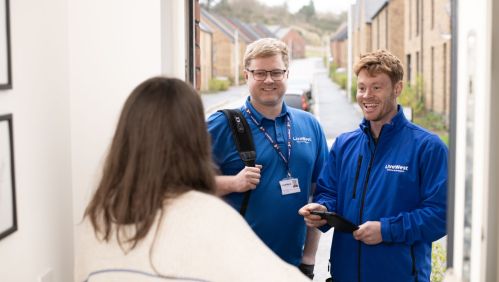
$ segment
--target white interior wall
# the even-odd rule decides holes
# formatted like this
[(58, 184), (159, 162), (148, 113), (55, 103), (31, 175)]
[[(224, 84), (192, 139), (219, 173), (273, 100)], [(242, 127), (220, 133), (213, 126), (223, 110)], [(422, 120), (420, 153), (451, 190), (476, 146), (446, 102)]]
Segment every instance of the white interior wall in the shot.
[(174, 77), (185, 80), (186, 76), (186, 58), (187, 54), (186, 49), (187, 36), (185, 15), (187, 11), (186, 4), (187, 0), (181, 1), (183, 0), (161, 0), (161, 20), (162, 34), (167, 35), (162, 37), (162, 73), (168, 76)]
[(83, 1), (72, 1), (70, 5), (70, 57), (71, 73), (70, 77), (71, 107), (72, 167), (75, 223), (80, 220), (87, 200), (96, 184), (100, 164), (113, 135), (118, 117), (125, 100), (135, 86), (147, 78), (161, 74), (160, 1), (120, 0), (87, 0)]
[(49, 269), (53, 270), (53, 281), (69, 281), (72, 268), (71, 176), (70, 149), (69, 86), (67, 4), (66, 0), (41, 1), (29, 0), (10, 1), (11, 50), (13, 90), (0, 91), (0, 114), (13, 113), (18, 231), (0, 241), (0, 280), (8, 282), (38, 281), (38, 277)]
[[(70, 86), (71, 100), (72, 178), (74, 213), (74, 222), (78, 223), (81, 219), (87, 202), (96, 186), (102, 163), (114, 132), (119, 114), (126, 99), (135, 86), (147, 78), (161, 74), (161, 12), (160, 1), (122, 0), (86, 0), (84, 1), (71, 1), (69, 10), (70, 20)], [(78, 234), (75, 234), (75, 255), (79, 254), (78, 243)]]
[(39, 281), (40, 276), (51, 270), (43, 282), (73, 281), (73, 227), (81, 218), (85, 204), (96, 182), (99, 166), (114, 130), (118, 115), (127, 96), (138, 83), (151, 76), (160, 74), (162, 69), (160, 0), (152, 1), (129, 0), (85, 1), (65, 0), (41, 1), (33, 0), (10, 0), (13, 90), (0, 91), (0, 114), (13, 113), (18, 223), (18, 231), (0, 241), (0, 281), (12, 282)]

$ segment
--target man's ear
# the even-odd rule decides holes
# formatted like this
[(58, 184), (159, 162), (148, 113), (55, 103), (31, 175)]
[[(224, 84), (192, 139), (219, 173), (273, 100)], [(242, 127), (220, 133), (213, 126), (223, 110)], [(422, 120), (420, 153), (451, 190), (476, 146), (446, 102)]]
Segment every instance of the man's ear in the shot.
[(403, 89), (403, 81), (401, 80), (397, 82), (394, 86), (394, 92), (396, 97), (398, 98), (400, 96)]
[(249, 77), (248, 76), (248, 71), (247, 70), (243, 70), (244, 74), (244, 77), (247, 82), (248, 80)]

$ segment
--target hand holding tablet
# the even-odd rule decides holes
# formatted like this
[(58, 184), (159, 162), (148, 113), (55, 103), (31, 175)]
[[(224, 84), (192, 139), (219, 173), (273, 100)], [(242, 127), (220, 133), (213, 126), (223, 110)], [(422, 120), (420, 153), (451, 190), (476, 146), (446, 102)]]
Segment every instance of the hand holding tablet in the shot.
[(328, 224), (336, 229), (333, 230), (340, 232), (351, 233), (356, 230), (360, 228), (359, 227), (350, 221), (345, 218), (334, 212), (331, 212), (314, 210), (309, 212), (312, 214), (321, 216), (321, 218), (326, 219)]

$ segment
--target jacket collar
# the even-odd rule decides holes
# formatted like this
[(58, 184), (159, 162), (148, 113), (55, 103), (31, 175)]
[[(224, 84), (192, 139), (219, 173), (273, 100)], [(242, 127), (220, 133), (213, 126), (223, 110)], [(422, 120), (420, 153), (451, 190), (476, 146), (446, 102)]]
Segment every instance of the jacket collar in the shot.
[[(405, 125), (410, 122), (406, 119), (406, 118), (403, 112), (401, 105), (397, 105), (397, 113), (392, 119), (389, 123), (384, 124), (382, 127), (382, 134), (384, 135), (389, 134), (395, 131), (396, 131)], [(362, 131), (370, 136), (370, 122), (364, 118), (359, 126)]]

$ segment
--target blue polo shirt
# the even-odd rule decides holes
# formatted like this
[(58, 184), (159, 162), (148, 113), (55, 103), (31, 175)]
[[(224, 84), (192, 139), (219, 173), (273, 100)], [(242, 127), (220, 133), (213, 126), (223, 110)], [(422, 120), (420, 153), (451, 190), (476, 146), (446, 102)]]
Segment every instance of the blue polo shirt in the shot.
[[(248, 98), (245, 104), (240, 108), (246, 118), (252, 132), (257, 154), (256, 163), (263, 166), (259, 185), (252, 191), (245, 218), (255, 232), (276, 254), (289, 263), (297, 265), (301, 262), (303, 245), (305, 240), (306, 228), (303, 217), (298, 214), (298, 210), (308, 202), (308, 198), (311, 192), (311, 184), (315, 182), (327, 158), (327, 145), (324, 133), (318, 121), (310, 113), (283, 105), (281, 113), (274, 121), (264, 118), (251, 104)], [(226, 175), (235, 175), (245, 167), (238, 154), (227, 119), (222, 112), (216, 112), (208, 118), (208, 129), (212, 138), (212, 151), (214, 160), (219, 167), (221, 174)], [(291, 126), (291, 135), (292, 143), (289, 164), (291, 175), (299, 180), (300, 192), (286, 195), (282, 194), (279, 181), (287, 177), (286, 164), (246, 112), (248, 107), (256, 121), (264, 127), (267, 132), (278, 145), (284, 156), (288, 157), (288, 148), (287, 143), (288, 137), (287, 124), (288, 116)], [(244, 193), (231, 193), (224, 197), (227, 202), (236, 209), (240, 209)]]

